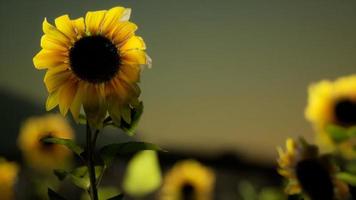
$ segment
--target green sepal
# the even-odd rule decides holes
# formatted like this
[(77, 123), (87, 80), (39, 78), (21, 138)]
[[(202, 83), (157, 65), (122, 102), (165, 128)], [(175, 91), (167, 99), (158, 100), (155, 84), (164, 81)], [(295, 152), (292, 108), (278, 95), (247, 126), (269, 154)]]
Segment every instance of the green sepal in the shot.
[(124, 196), (123, 194), (120, 194), (116, 196), (109, 199), (106, 200), (123, 200)]
[(79, 114), (78, 121), (79, 124), (84, 124), (84, 126), (87, 122), (87, 119), (85, 115), (83, 114)]
[(336, 175), (338, 179), (343, 181), (349, 184), (349, 185), (356, 186), (356, 175), (351, 174), (346, 172), (341, 172)]
[(106, 126), (111, 125), (119, 128), (123, 130), (127, 135), (131, 136), (135, 135), (136, 129), (139, 121), (143, 113), (143, 107), (144, 109), (143, 102), (140, 102), (138, 105), (133, 108), (128, 108), (128, 110), (124, 110), (124, 115), (121, 120), (120, 123), (121, 124), (115, 124), (111, 118), (112, 117), (107, 117), (104, 121), (104, 125)]
[[(69, 172), (68, 172), (64, 170), (54, 170), (54, 173), (57, 177), (61, 181), (67, 178), (75, 185), (82, 189), (87, 190), (90, 186), (90, 181), (87, 166), (81, 166)], [(100, 177), (103, 172), (103, 166), (95, 166), (95, 172), (96, 178)]]
[(334, 142), (339, 143), (340, 143), (350, 138), (350, 136), (348, 130), (345, 128), (337, 125), (331, 124), (329, 124), (326, 128), (326, 130), (329, 135)]
[(48, 196), (50, 200), (66, 200), (65, 198), (60, 195), (56, 192), (49, 188), (48, 189)]
[(105, 146), (100, 149), (100, 154), (106, 166), (110, 166), (112, 162), (115, 158), (115, 156), (119, 155), (130, 154), (145, 150), (166, 151), (156, 145), (151, 143), (141, 142), (127, 142), (125, 143), (110, 144)]
[(42, 138), (41, 141), (48, 144), (54, 144), (63, 145), (65, 146), (76, 154), (76, 155), (81, 156), (81, 155), (84, 151), (85, 150), (78, 145), (72, 140), (71, 139), (67, 139), (52, 137), (44, 137), (46, 138)]

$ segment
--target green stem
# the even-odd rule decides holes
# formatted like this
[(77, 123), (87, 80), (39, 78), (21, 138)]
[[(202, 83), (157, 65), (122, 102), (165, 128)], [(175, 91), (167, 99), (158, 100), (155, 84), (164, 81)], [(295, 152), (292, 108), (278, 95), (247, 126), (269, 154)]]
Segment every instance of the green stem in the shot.
[(87, 120), (86, 131), (87, 150), (87, 164), (90, 181), (90, 192), (91, 200), (98, 200), (98, 194), (96, 184), (95, 165), (94, 160), (94, 156), (95, 142), (96, 141), (92, 142), (92, 133), (89, 124), (89, 123)]

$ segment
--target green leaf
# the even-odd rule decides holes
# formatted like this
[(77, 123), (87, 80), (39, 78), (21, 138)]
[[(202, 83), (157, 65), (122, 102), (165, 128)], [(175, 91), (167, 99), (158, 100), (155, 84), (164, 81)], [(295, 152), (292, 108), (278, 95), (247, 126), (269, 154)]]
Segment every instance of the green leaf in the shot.
[[(123, 195), (117, 195), (121, 193), (120, 192), (117, 187), (108, 186), (104, 187), (99, 187), (98, 190), (98, 194), (99, 200), (107, 200), (114, 199), (112, 200), (120, 199), (117, 197), (123, 198)], [(81, 196), (80, 200), (91, 200), (90, 196), (88, 192), (84, 192)]]
[(142, 115), (144, 106), (142, 102), (141, 101), (138, 105), (133, 108), (125, 108), (123, 111), (122, 115), (123, 115), (121, 120), (119, 124), (115, 124), (110, 116), (104, 120), (104, 125), (112, 125), (121, 129), (127, 134), (130, 136), (132, 136), (134, 135), (139, 121)]
[(67, 177), (68, 173), (67, 171), (60, 169), (55, 169), (53, 172), (56, 177), (61, 181), (62, 181)]
[(48, 195), (50, 200), (67, 200), (65, 198), (61, 196), (57, 193), (49, 188), (48, 189)]
[(138, 153), (129, 161), (124, 177), (123, 184), (123, 188), (126, 193), (134, 197), (142, 197), (158, 189), (161, 184), (162, 179), (161, 174), (160, 168), (156, 152), (155, 151), (145, 150), (147, 151), (142, 151)]
[(70, 139), (66, 139), (53, 137), (47, 137), (40, 140), (42, 141), (42, 142), (50, 144), (54, 144), (63, 145), (65, 146), (76, 154), (76, 155), (81, 156), (81, 152), (82, 154), (84, 151), (81, 147), (77, 145), (74, 141)]
[(143, 104), (143, 102), (140, 102), (138, 106), (136, 108), (132, 109), (131, 110), (131, 123), (127, 123), (123, 120), (121, 124), (121, 129), (125, 131), (128, 135), (132, 136), (134, 135), (139, 121), (142, 115), (144, 107)]
[[(90, 181), (87, 166), (81, 166), (69, 172), (68, 172), (64, 170), (60, 170), (58, 169), (54, 170), (54, 173), (57, 177), (61, 181), (67, 178), (75, 185), (80, 188), (85, 189), (85, 190), (89, 188), (90, 184)], [(103, 166), (95, 166), (95, 173), (97, 179), (103, 172)]]
[(120, 155), (136, 153), (143, 150), (148, 150), (163, 151), (165, 151), (156, 145), (151, 143), (139, 142), (128, 142), (124, 143), (112, 144), (104, 146), (100, 151), (101, 158), (102, 158), (106, 166), (110, 166), (116, 155)]
[(351, 137), (356, 137), (356, 126), (352, 126), (354, 127), (350, 127), (347, 132), (349, 133), (347, 134)]
[(348, 139), (349, 139), (349, 135), (347, 131), (347, 129), (343, 128), (343, 127), (331, 124), (326, 127), (326, 130), (334, 142), (339, 143), (344, 141)]
[(356, 186), (356, 175), (353, 175), (349, 173), (343, 172), (337, 174), (337, 178), (353, 186)]
[(116, 196), (109, 199), (106, 200), (123, 200), (124, 196), (123, 194), (120, 194)]

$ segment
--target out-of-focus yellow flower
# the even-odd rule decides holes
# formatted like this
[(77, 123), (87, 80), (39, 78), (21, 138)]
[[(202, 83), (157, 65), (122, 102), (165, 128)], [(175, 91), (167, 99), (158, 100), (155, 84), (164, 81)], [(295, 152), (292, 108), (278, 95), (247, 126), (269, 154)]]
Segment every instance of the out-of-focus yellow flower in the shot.
[(165, 175), (164, 182), (160, 194), (160, 200), (182, 200), (186, 199), (199, 200), (208, 200), (213, 199), (213, 193), (215, 182), (215, 175), (213, 171), (209, 168), (204, 166), (198, 162), (193, 160), (186, 160), (178, 163)]
[(314, 199), (323, 199), (324, 195), (328, 197), (328, 199), (334, 199), (335, 196), (338, 199), (344, 199), (349, 196), (348, 185), (336, 178), (337, 167), (335, 167), (327, 156), (319, 155), (318, 149), (316, 146), (307, 144), (304, 140), (296, 141), (289, 138), (286, 142), (286, 148), (285, 152), (281, 147), (276, 148), (280, 157), (277, 159), (278, 165), (278, 173), (287, 179), (287, 184), (285, 190), (288, 195), (298, 194), (303, 191), (310, 195), (315, 197)]
[(17, 164), (13, 162), (9, 162), (2, 158), (0, 158), (0, 199), (3, 200), (14, 200), (15, 198), (15, 193), (14, 188), (17, 180), (19, 169), (18, 165)]
[[(321, 149), (327, 151), (331, 151), (335, 150), (335, 145), (326, 130), (327, 126), (332, 124), (348, 128), (349, 127), (356, 126), (356, 75), (350, 75), (352, 76), (342, 77), (334, 81), (329, 81), (325, 80), (310, 86), (309, 91), (308, 104), (305, 111), (305, 116), (313, 125), (317, 133), (316, 140)], [(352, 158), (356, 156), (356, 154), (352, 149), (352, 141), (346, 141), (337, 146), (346, 158)]]
[(70, 19), (68, 15), (64, 15), (55, 19), (55, 26), (52, 25), (45, 19), (43, 23), (43, 30), (44, 34), (41, 39), (41, 45), (42, 49), (33, 59), (34, 64), (37, 69), (47, 69), (44, 81), (49, 94), (46, 105), (48, 111), (59, 105), (60, 112), (64, 115), (70, 110), (74, 118), (78, 121), (79, 117), (79, 113), (82, 106), (90, 123), (95, 126), (101, 126), (101, 123), (108, 113), (114, 122), (119, 125), (122, 119), (127, 123), (131, 123), (131, 108), (138, 106), (138, 98), (140, 94), (140, 89), (138, 85), (142, 65), (149, 65), (151, 61), (145, 52), (146, 47), (142, 38), (134, 34), (138, 27), (135, 24), (129, 21), (131, 9), (120, 7), (115, 7), (108, 10), (104, 10), (88, 12), (84, 18)]
[(69, 139), (73, 139), (74, 137), (72, 129), (66, 120), (60, 115), (50, 114), (44, 116), (38, 117), (34, 117), (30, 118), (25, 122), (21, 128), (20, 133), (18, 139), (18, 145), (22, 152), (26, 160), (30, 166), (34, 168), (45, 172), (53, 169), (63, 167), (67, 165), (69, 160), (72, 156), (72, 154), (68, 149), (63, 146), (54, 144), (46, 144), (40, 141), (42, 138), (49, 137), (55, 137)]

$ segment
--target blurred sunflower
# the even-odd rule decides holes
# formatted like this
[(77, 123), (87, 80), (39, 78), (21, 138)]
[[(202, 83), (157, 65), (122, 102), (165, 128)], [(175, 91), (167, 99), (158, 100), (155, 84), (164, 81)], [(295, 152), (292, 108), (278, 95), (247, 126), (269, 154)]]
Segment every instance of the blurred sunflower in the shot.
[(142, 38), (135, 35), (137, 27), (134, 23), (128, 21), (130, 17), (131, 9), (120, 7), (115, 7), (107, 11), (104, 10), (88, 12), (84, 18), (70, 19), (68, 15), (64, 15), (55, 19), (55, 26), (52, 25), (45, 19), (43, 23), (43, 30), (44, 34), (41, 39), (41, 45), (42, 49), (33, 59), (34, 64), (37, 69), (47, 69), (44, 81), (49, 94), (46, 105), (46, 109), (50, 110), (59, 105), (60, 112), (64, 115), (70, 110), (75, 120), (78, 121), (81, 108), (83, 106), (88, 121), (92, 125), (98, 128), (108, 113), (115, 124), (119, 125), (122, 119), (129, 124), (131, 123), (131, 109), (137, 107), (139, 104), (140, 89), (137, 84), (139, 81), (141, 66), (150, 64), (150, 59), (145, 52), (146, 47)]
[(60, 167), (65, 167), (72, 156), (72, 153), (66, 148), (60, 145), (52, 144), (47, 144), (40, 141), (42, 138), (51, 137), (55, 137), (67, 139), (73, 139), (74, 137), (72, 129), (64, 118), (60, 115), (49, 114), (44, 116), (38, 117), (33, 117), (28, 119), (23, 125), (20, 130), (20, 133), (18, 139), (18, 145), (22, 152), (25, 158), (29, 165), (35, 169), (46, 172), (54, 169)]
[(210, 169), (202, 165), (198, 162), (193, 160), (187, 160), (178, 163), (166, 174), (160, 194), (160, 199), (163, 200), (208, 200), (213, 199), (213, 192), (215, 181), (215, 176), (214, 172)]
[(0, 158), (0, 195), (1, 193), (0, 199), (3, 200), (14, 200), (15, 198), (15, 185), (17, 180), (19, 169), (19, 168), (17, 164), (13, 162), (9, 162), (2, 158)]
[(320, 155), (316, 146), (307, 144), (302, 138), (299, 142), (292, 139), (287, 139), (286, 144), (286, 151), (284, 151), (279, 147), (277, 148), (279, 156), (278, 161), (279, 168), (278, 169), (278, 173), (287, 179), (288, 182), (284, 192), (290, 195), (299, 194), (304, 192), (310, 196), (313, 200), (317, 200), (321, 199), (325, 200), (344, 199), (349, 196), (348, 185), (336, 178), (337, 169), (330, 159), (327, 155)]
[[(335, 125), (346, 128), (356, 126), (356, 75), (350, 75), (352, 76), (342, 77), (334, 81), (335, 82), (325, 80), (310, 86), (309, 91), (308, 104), (305, 111), (306, 118), (312, 123), (318, 134), (316, 136), (317, 141), (323, 149), (330, 150), (334, 150), (335, 145), (330, 136), (327, 130), (329, 125)], [(349, 147), (353, 146), (352, 141), (347, 141), (338, 145), (343, 155), (349, 158), (356, 156), (356, 153)]]

